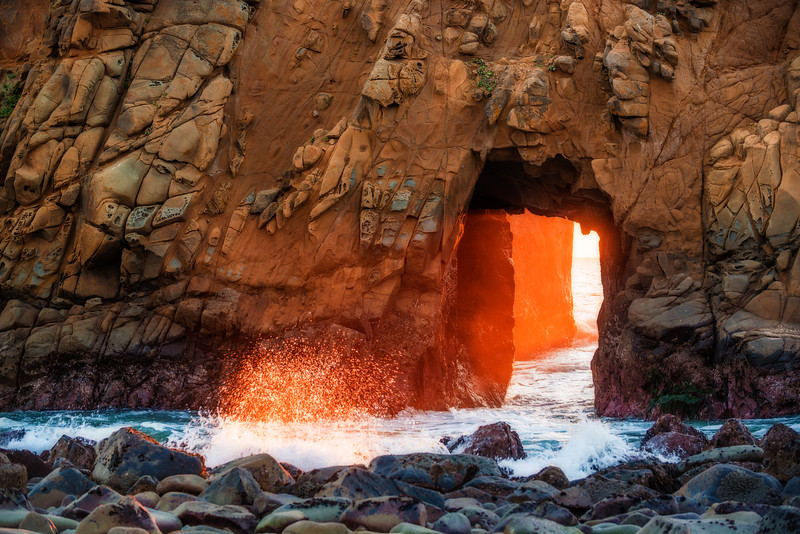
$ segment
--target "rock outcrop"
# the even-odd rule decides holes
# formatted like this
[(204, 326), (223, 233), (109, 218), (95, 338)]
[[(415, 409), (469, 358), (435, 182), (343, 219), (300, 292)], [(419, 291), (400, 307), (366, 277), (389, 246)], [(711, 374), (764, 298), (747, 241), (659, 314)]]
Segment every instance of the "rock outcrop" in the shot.
[[(394, 375), (379, 379), (389, 406), (441, 407), (501, 402), (513, 361), (512, 336), (489, 351), (479, 331), (457, 327), (466, 312), (459, 238), (472, 210), (497, 209), (571, 218), (600, 234), (605, 303), (599, 318), (600, 342), (593, 366), (598, 414), (617, 416), (673, 411), (712, 416), (767, 416), (796, 412), (800, 395), (800, 296), (798, 150), (800, 71), (800, 11), (794, 2), (598, 0), (449, 2), (193, 0), (64, 0), (53, 2), (0, 3), (4, 23), (0, 37), (0, 255), (0, 408), (119, 406), (197, 407), (222, 404), (245, 379), (239, 372), (253, 350), (283, 355), (297, 343), (345, 345), (356, 367), (360, 358), (389, 363)], [(513, 329), (513, 265), (494, 263), (503, 310), (487, 329)], [(486, 255), (499, 258), (509, 237), (505, 236)]]

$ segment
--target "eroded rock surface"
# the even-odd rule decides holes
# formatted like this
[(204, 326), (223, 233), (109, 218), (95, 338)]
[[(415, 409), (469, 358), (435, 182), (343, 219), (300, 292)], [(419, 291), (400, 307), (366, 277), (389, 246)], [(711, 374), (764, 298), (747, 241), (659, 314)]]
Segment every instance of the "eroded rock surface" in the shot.
[[(593, 364), (598, 413), (617, 416), (674, 411), (711, 416), (770, 416), (796, 411), (800, 397), (800, 278), (797, 169), (800, 11), (792, 1), (762, 2), (569, 0), (561, 2), (281, 1), (60, 1), (2, 5), (3, 20), (18, 24), (0, 34), (2, 101), (0, 148), (0, 329), (0, 405), (4, 409), (115, 406), (195, 407), (224, 404), (227, 366), (236, 364), (261, 337), (279, 354), (286, 340), (345, 341), (367, 356), (391, 361), (395, 372), (381, 393), (391, 406), (439, 407), (501, 402), (513, 359), (513, 342), (497, 345), (495, 367), (469, 351), (475, 332), (460, 325), (458, 248), (467, 210), (494, 208), (570, 218), (600, 233), (606, 301), (599, 320), (601, 342)], [(496, 324), (513, 326), (513, 299), (507, 299)], [(506, 275), (497, 286), (507, 294), (514, 281)]]

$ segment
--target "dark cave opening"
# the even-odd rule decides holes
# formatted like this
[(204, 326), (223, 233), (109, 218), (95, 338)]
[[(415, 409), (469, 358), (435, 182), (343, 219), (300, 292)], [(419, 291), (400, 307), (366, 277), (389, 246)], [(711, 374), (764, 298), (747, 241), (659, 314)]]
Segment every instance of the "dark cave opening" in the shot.
[[(521, 159), (516, 150), (494, 150), (489, 156), (475, 186), (468, 209), (463, 218), (463, 229), (456, 252), (456, 277), (448, 323), (448, 337), (456, 341), (484, 390), (490, 391), (490, 404), (502, 404), (515, 360), (568, 339), (575, 333), (571, 285), (573, 222), (580, 223), (584, 233), (594, 229), (600, 237), (600, 259), (604, 303), (597, 320), (599, 333), (602, 338), (604, 328), (614, 323), (608, 297), (617, 293), (625, 258), (619, 232), (612, 217), (609, 200), (597, 184), (588, 161), (572, 162), (559, 155), (536, 166)], [(517, 287), (514, 261), (522, 253), (535, 268), (526, 275), (536, 277), (525, 287)], [(520, 291), (533, 303), (530, 317), (515, 316), (515, 301)], [(528, 214), (524, 233), (512, 228), (511, 215)], [(528, 338), (515, 337), (515, 324), (527, 319)]]

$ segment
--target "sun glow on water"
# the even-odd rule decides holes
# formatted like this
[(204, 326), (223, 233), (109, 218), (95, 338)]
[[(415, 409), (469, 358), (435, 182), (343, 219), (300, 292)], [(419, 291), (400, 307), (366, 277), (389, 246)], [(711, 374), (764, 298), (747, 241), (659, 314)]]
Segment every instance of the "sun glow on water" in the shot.
[(583, 233), (579, 223), (574, 223), (573, 246), (573, 258), (599, 258), (599, 237), (596, 231), (592, 231), (585, 235)]

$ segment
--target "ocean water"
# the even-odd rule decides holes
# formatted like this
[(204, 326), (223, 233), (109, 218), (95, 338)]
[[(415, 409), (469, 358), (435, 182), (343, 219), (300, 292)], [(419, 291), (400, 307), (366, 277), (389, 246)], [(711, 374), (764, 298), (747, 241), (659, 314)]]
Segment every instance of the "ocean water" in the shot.
[[(305, 470), (325, 466), (364, 463), (381, 454), (420, 452), (447, 452), (439, 439), (473, 432), (481, 425), (505, 420), (519, 433), (528, 456), (525, 460), (500, 462), (519, 476), (534, 474), (548, 465), (559, 466), (570, 479), (581, 478), (599, 469), (642, 456), (637, 446), (651, 422), (636, 420), (609, 420), (596, 418), (593, 413), (593, 391), (590, 363), (597, 344), (596, 319), (602, 299), (598, 259), (575, 258), (573, 269), (574, 313), (579, 333), (570, 345), (552, 350), (516, 364), (504, 407), (499, 408), (457, 409), (441, 412), (405, 411), (390, 420), (364, 416), (341, 421), (312, 423), (238, 422), (213, 415), (182, 411), (81, 411), (0, 413), (0, 431), (26, 429), (25, 436), (4, 446), (41, 452), (52, 447), (61, 435), (80, 436), (100, 441), (121, 427), (132, 426), (163, 442), (202, 454), (210, 467), (249, 454), (268, 452), (280, 461), (289, 462)], [(800, 432), (800, 417), (745, 421), (748, 428), (759, 438), (774, 422), (782, 422)], [(696, 421), (690, 423), (711, 436), (721, 425), (722, 421)]]

